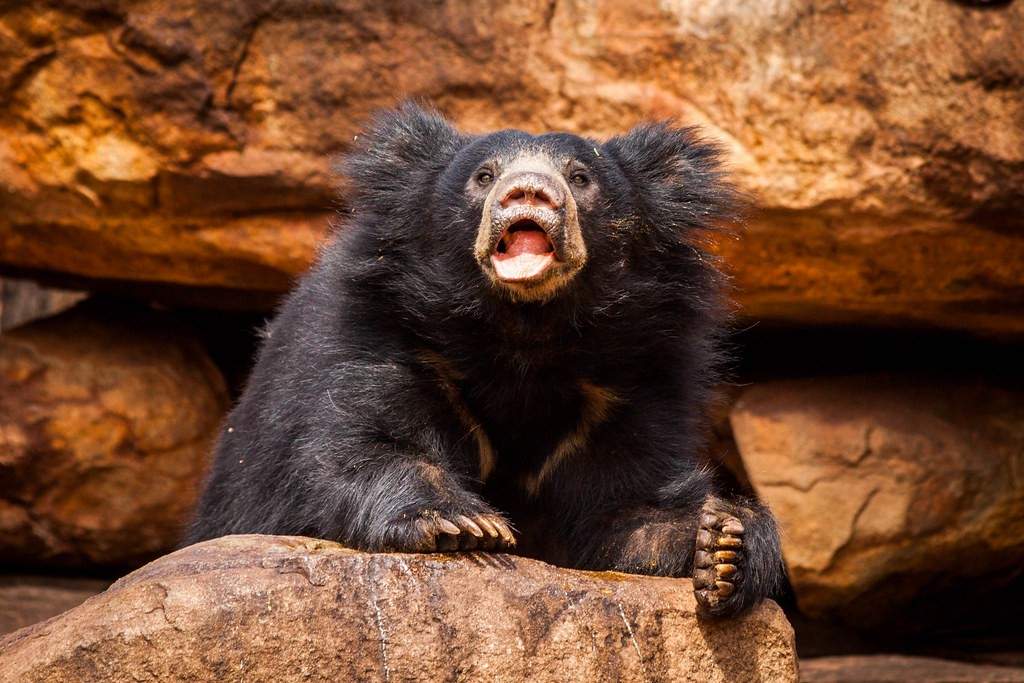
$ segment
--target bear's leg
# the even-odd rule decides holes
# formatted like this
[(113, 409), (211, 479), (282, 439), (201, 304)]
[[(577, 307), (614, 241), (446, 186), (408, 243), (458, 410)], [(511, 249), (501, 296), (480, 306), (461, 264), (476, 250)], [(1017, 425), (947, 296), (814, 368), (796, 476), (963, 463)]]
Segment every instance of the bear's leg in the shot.
[[(775, 524), (768, 510), (755, 501), (740, 498), (727, 499), (709, 493), (703, 500), (684, 507), (641, 507), (593, 517), (569, 536), (586, 541), (576, 547), (577, 566), (590, 569), (605, 569), (659, 576), (692, 576), (699, 609), (704, 616), (722, 617), (735, 615), (777, 592), (782, 583), (784, 572)], [(581, 532), (583, 528), (591, 529), (593, 535)]]

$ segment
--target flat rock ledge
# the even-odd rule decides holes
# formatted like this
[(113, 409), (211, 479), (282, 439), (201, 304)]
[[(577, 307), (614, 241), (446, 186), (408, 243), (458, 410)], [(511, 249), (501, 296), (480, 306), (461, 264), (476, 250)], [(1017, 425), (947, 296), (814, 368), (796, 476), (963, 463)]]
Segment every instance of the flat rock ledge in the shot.
[(716, 622), (697, 619), (690, 580), (568, 570), (510, 555), (468, 554), (434, 555), (365, 554), (325, 541), (299, 537), (232, 536), (191, 546), (161, 558), (120, 579), (107, 590), (66, 613), (0, 639), (0, 681), (132, 680), (137, 681), (421, 681), (709, 681), (797, 681), (794, 633), (778, 605), (767, 601), (740, 619)]

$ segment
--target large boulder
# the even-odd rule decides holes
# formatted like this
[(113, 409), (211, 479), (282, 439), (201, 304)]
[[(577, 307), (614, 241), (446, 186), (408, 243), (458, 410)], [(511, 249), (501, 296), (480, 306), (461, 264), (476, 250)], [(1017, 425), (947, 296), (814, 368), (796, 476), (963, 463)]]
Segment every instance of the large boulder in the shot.
[(5, 563), (38, 566), (135, 566), (175, 546), (195, 499), (215, 433), (229, 401), (222, 377), (196, 339), (155, 313), (81, 306), (66, 313), (19, 327), (0, 336), (0, 555)]
[(700, 124), (727, 146), (740, 183), (759, 206), (744, 240), (719, 245), (734, 270), (746, 315), (777, 320), (929, 324), (999, 333), (1023, 333), (1024, 241), (1019, 209), (1024, 185), (1024, 100), (1016, 96), (1024, 74), (1024, 3), (977, 8), (968, 3), (892, 0), (823, 6), (811, 0), (782, 3), (516, 2), (487, 6), (449, 1), (395, 5), (364, 0), (201, 2), (91, 0), (88, 4), (6, 3), (0, 16), (0, 263), (27, 272), (56, 271), (94, 279), (121, 279), (279, 293), (306, 267), (327, 230), (329, 210), (335, 203), (327, 155), (344, 150), (369, 113), (406, 95), (431, 99), (471, 131), (510, 126), (608, 135), (643, 119), (669, 117)]
[(976, 621), (994, 623), (999, 612), (1012, 613), (1012, 598), (999, 598), (1021, 574), (1024, 563), (1024, 391), (1002, 388), (981, 380), (869, 375), (768, 382), (746, 390), (732, 409), (731, 424), (750, 482), (779, 518), (785, 557), (801, 611), (814, 617), (839, 616), (856, 626), (895, 625), (923, 614), (958, 620), (957, 605), (965, 606)]
[(198, 544), (162, 558), (117, 581), (109, 590), (59, 617), (0, 639), (0, 681), (135, 680), (192, 681), (566, 681), (797, 681), (793, 632), (779, 607), (767, 601), (739, 619), (711, 623), (697, 619), (691, 581), (559, 569), (534, 560), (505, 555), (471, 554), (439, 555), (364, 554), (328, 542), (298, 537), (236, 536)]

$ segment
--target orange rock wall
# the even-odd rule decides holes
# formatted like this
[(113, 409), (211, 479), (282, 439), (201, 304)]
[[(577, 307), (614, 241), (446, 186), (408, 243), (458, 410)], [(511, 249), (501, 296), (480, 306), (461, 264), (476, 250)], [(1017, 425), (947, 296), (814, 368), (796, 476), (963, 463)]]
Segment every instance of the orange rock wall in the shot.
[(1019, 209), (1024, 191), (1024, 8), (1019, 2), (988, 10), (930, 0), (841, 3), (620, 2), (532, 1), (487, 7), (462, 3), (140, 1), (95, 0), (85, 9), (39, 3), (8, 5), (0, 17), (0, 261), (9, 268), (106, 279), (170, 283), (278, 293), (309, 264), (337, 201), (328, 158), (344, 151), (368, 114), (403, 97), (428, 98), (469, 131), (515, 126), (607, 136), (644, 119), (668, 117), (699, 124), (727, 146), (738, 181), (757, 204), (745, 238), (720, 246), (736, 276), (738, 297), (747, 318), (800, 323), (838, 322), (936, 326), (1015, 336), (1024, 330), (1024, 226)]

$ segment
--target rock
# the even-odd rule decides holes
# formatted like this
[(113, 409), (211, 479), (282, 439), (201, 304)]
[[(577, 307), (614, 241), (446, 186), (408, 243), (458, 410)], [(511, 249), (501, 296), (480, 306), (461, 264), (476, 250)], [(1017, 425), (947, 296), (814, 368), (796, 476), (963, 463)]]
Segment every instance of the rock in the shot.
[(925, 657), (890, 655), (856, 655), (805, 659), (800, 661), (800, 680), (804, 683), (1024, 683), (1024, 669), (982, 664), (975, 664)]
[(769, 504), (780, 521), (784, 554), (801, 611), (813, 617), (837, 616), (860, 627), (889, 626), (918, 616), (918, 628), (941, 617), (956, 621), (958, 603), (976, 620), (992, 622), (1000, 610), (1013, 610), (999, 596), (1019, 576), (1024, 557), (1024, 393), (977, 379), (938, 379), (919, 376), (870, 375), (767, 382), (745, 391), (732, 410), (731, 423), (747, 473), (759, 496)]
[(806, 325), (910, 326), (971, 331), (989, 336), (1019, 338), (1024, 332), (1022, 285), (1024, 281), (1024, 230), (998, 230), (990, 226), (962, 222), (894, 217), (890, 220), (846, 215), (816, 215), (811, 211), (763, 215), (751, 222), (740, 241), (724, 241), (717, 247), (734, 279), (741, 315), (750, 320)]
[(473, 554), (439, 555), (363, 554), (326, 541), (295, 537), (234, 536), (194, 545), (162, 558), (119, 580), (107, 591), (58, 618), (0, 639), (0, 681), (124, 680), (142, 674), (147, 680), (400, 681), (427, 680), (476, 681), (677, 681), (797, 681), (793, 633), (780, 608), (768, 601), (740, 619), (713, 623), (696, 620), (691, 581), (559, 569), (534, 560), (505, 555)]
[(5, 575), (0, 577), (0, 635), (14, 631), (58, 615), (80, 604), (90, 597), (106, 589), (111, 582), (97, 579), (38, 576)]
[(73, 306), (87, 297), (86, 293), (43, 287), (30, 280), (20, 280), (0, 277), (0, 333), (36, 319), (56, 314)]
[(931, 325), (1013, 335), (1024, 333), (1024, 226), (1020, 212), (1024, 183), (1024, 100), (1017, 96), (1024, 71), (1024, 3), (985, 8), (927, 0), (828, 5), (806, 0), (764, 4), (662, 2), (580, 3), (531, 0), (488, 7), (450, 1), (394, 7), (360, 0), (223, 2), (91, 0), (88, 11), (76, 5), (17, 3), (0, 12), (0, 98), (7, 114), (0, 125), (0, 259), (10, 269), (62, 272), (87, 278), (205, 286), (263, 293), (282, 292), (307, 265), (326, 229), (335, 197), (327, 156), (345, 149), (370, 112), (407, 95), (433, 100), (469, 131), (511, 126), (608, 135), (643, 119), (670, 117), (703, 125), (727, 146), (740, 184), (754, 197), (758, 208), (745, 239), (719, 245), (734, 269), (745, 314), (759, 320)]
[(35, 566), (136, 565), (172, 548), (194, 502), (215, 433), (228, 401), (222, 377), (197, 341), (156, 314), (80, 305), (69, 312), (5, 332), (0, 339), (0, 555), (6, 564)]

